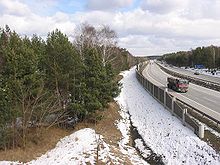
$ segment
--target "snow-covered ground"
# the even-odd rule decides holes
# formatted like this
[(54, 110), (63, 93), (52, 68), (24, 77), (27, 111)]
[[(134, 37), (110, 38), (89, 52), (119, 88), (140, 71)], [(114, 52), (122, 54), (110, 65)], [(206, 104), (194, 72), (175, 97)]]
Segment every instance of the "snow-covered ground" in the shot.
[[(51, 164), (55, 165), (60, 164), (65, 165), (74, 164), (78, 165), (79, 164), (84, 164), (88, 163), (95, 164), (96, 155), (96, 150), (98, 142), (102, 143), (102, 148), (103, 146), (101, 153), (98, 153), (101, 155), (101, 159), (107, 162), (108, 157), (111, 157), (111, 153), (109, 151), (109, 146), (102, 140), (101, 136), (99, 141), (99, 137), (97, 134), (96, 135), (94, 130), (87, 128), (88, 129), (83, 129), (74, 133), (69, 136), (67, 136), (59, 141), (56, 146), (55, 148), (43, 155), (37, 159), (26, 164), (31, 165), (51, 165)], [(17, 162), (9, 162), (5, 161), (5, 162), (1, 161), (0, 164), (7, 165), (15, 165), (20, 164)]]
[[(135, 70), (134, 68), (129, 71), (122, 72), (124, 77), (121, 81), (123, 85), (121, 93), (116, 99), (120, 106), (122, 119), (115, 123), (122, 133), (123, 137), (118, 143), (121, 152), (134, 164), (148, 164), (139, 156), (134, 148), (129, 146), (129, 136), (130, 124), (128, 112), (130, 113), (132, 122), (146, 143), (157, 155), (161, 155), (164, 163), (170, 165), (183, 164), (187, 164), (191, 165), (196, 164), (201, 164), (220, 165), (220, 155), (213, 150), (210, 146), (201, 140), (190, 130), (182, 125), (180, 121), (166, 110), (145, 91), (135, 78)], [(57, 164), (66, 165), (91, 164), (95, 164), (97, 156), (97, 145), (98, 143), (101, 149), (98, 153), (99, 161), (103, 162), (106, 164), (122, 164), (122, 159), (113, 153), (112, 153), (110, 148), (115, 147), (107, 144), (102, 136), (95, 133), (95, 130), (88, 128), (78, 131), (60, 140), (57, 144), (55, 148), (35, 160), (27, 163), (33, 165), (47, 165), (51, 164), (55, 165)], [(145, 157), (149, 156), (149, 152), (146, 151), (141, 140), (138, 139), (134, 141)], [(0, 161), (0, 165), (11, 165), (20, 164), (17, 162)]]
[[(90, 164), (95, 165), (97, 161), (97, 156), (98, 154), (98, 161), (107, 164), (114, 164), (118, 165), (122, 164), (123, 160), (122, 160), (116, 155), (110, 151), (110, 147), (114, 147), (108, 144), (104, 141), (102, 136), (95, 133), (95, 130), (89, 128), (85, 128), (74, 133), (60, 140), (57, 144), (55, 148), (38, 158), (27, 163), (17, 162), (4, 161), (0, 161), (0, 165), (24, 165), (22, 164), (29, 165), (83, 165)], [(127, 148), (127, 151), (125, 151), (125, 154), (129, 154), (129, 159), (136, 164), (147, 164), (135, 153), (135, 149), (131, 147), (132, 148)], [(97, 148), (99, 145), (99, 152), (97, 153)]]
[(185, 70), (188, 70), (192, 72), (199, 72), (197, 73), (211, 76), (216, 77), (220, 77), (220, 71), (218, 70), (213, 74), (209, 71), (207, 70), (209, 69), (202, 69), (189, 68)]
[(123, 87), (122, 91), (120, 95), (117, 99), (123, 111), (129, 111), (134, 126), (136, 126), (139, 132), (145, 141), (149, 146), (156, 154), (163, 155), (163, 160), (165, 164), (201, 164), (220, 165), (220, 154), (215, 152), (216, 151), (206, 143), (198, 138), (191, 130), (183, 126), (181, 122), (177, 118), (173, 116), (161, 105), (148, 94), (142, 87), (138, 82), (135, 77), (135, 72), (134, 67), (133, 69), (124, 73), (124, 78), (122, 79)]
[[(40, 157), (27, 163), (7, 161), (0, 161), (0, 165), (85, 165), (89, 164), (93, 165), (97, 164), (97, 157), (98, 161), (108, 165), (109, 164), (121, 165), (123, 163), (123, 159), (112, 153), (110, 148), (115, 146), (111, 146), (104, 141), (102, 135), (96, 134), (94, 130), (89, 128), (85, 128), (74, 133), (62, 139), (57, 143), (56, 147)], [(125, 145), (124, 140), (120, 142), (121, 147), (120, 147), (124, 155), (126, 155), (129, 160), (134, 164), (147, 164), (136, 152), (135, 148), (127, 146)], [(99, 145), (99, 150), (97, 153), (97, 148)], [(120, 123), (125, 120), (121, 120)]]

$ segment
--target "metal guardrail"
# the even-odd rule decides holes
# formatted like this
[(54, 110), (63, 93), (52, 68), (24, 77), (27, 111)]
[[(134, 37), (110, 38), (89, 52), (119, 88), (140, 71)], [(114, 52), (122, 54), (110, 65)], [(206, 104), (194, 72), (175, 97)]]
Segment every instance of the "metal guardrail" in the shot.
[[(191, 82), (195, 82), (194, 81), (197, 82), (194, 84), (200, 85), (202, 84), (202, 81), (199, 80), (201, 79), (196, 78), (193, 80), (192, 80), (190, 76), (183, 75), (175, 72), (173, 72), (162, 66), (158, 64), (156, 65), (160, 66), (160, 68), (169, 74), (170, 74), (177, 77), (187, 79)], [(194, 107), (179, 99), (177, 100), (179, 101), (185, 105), (189, 107), (203, 116), (204, 116), (209, 119), (218, 124), (220, 124), (220, 122), (217, 118), (215, 114), (212, 115), (212, 116), (202, 111), (197, 108)], [(212, 85), (209, 86), (211, 90), (212, 89), (219, 89), (217, 90), (220, 91), (220, 84), (216, 83), (215, 86), (216, 84), (215, 88), (214, 87), (214, 85), (210, 86)], [(209, 83), (210, 83), (209, 81), (205, 81), (203, 82)], [(196, 81), (200, 81), (200, 82), (198, 82)], [(206, 85), (201, 85), (203, 86), (204, 86)], [(216, 87), (217, 86), (219, 87)]]
[(213, 117), (209, 115), (208, 115), (200, 110), (194, 107), (189, 104), (188, 104), (185, 102), (177, 98), (177, 100), (187, 107), (191, 108), (192, 109), (197, 112), (203, 116), (204, 116), (213, 121), (217, 123), (218, 124), (220, 124), (220, 121)]
[[(183, 124), (188, 126), (191, 128), (193, 128), (193, 131), (201, 138), (205, 137), (204, 136), (204, 126), (199, 123), (196, 121), (191, 117), (190, 118), (190, 114), (188, 114), (186, 109), (181, 107), (178, 103), (179, 100), (174, 97), (171, 95), (165, 90), (155, 85), (148, 80), (141, 74), (140, 69), (142, 72), (143, 70), (143, 68), (138, 68), (139, 70), (136, 70), (136, 76), (139, 82), (143, 85), (144, 89), (148, 91), (157, 101), (166, 107), (172, 114), (176, 116), (180, 119), (182, 120)], [(183, 101), (182, 103), (184, 103)]]

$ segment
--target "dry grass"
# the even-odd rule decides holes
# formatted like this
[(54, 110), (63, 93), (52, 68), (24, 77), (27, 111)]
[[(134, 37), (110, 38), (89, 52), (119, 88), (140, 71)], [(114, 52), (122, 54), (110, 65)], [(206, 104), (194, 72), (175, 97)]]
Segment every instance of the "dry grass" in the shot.
[(48, 130), (43, 130), (44, 133), (42, 135), (40, 139), (41, 141), (37, 143), (36, 142), (36, 141), (33, 136), (33, 140), (29, 141), (25, 150), (24, 150), (21, 148), (12, 149), (5, 151), (0, 151), (0, 160), (16, 161), (27, 162), (40, 156), (49, 150), (55, 147), (56, 143), (62, 138), (65, 136), (70, 134), (71, 132), (71, 131), (58, 128), (52, 128)]
[(104, 117), (99, 121), (97, 123), (93, 123), (89, 122), (86, 121), (77, 125), (76, 129), (80, 129), (88, 127), (96, 130), (96, 133), (100, 134), (105, 137), (106, 141), (110, 144), (117, 144), (121, 137), (122, 136), (120, 132), (116, 127), (114, 122), (120, 118), (120, 115), (117, 110), (119, 110), (119, 109), (118, 105), (114, 102), (110, 103), (109, 104), (108, 109), (104, 111), (101, 111), (96, 114), (97, 116), (100, 115)]
[[(27, 162), (37, 158), (38, 157), (45, 153), (49, 150), (54, 148), (58, 141), (62, 138), (80, 129), (87, 128), (92, 128), (96, 130), (96, 133), (100, 134), (104, 137), (104, 141), (114, 147), (111, 147), (111, 152), (122, 160), (121, 164), (123, 164), (130, 165), (131, 163), (128, 157), (121, 153), (120, 148), (119, 150), (118, 142), (121, 138), (122, 136), (120, 131), (116, 128), (115, 124), (116, 120), (118, 120), (121, 118), (119, 112), (118, 112), (120, 109), (116, 102), (111, 102), (108, 107), (107, 110), (98, 112), (97, 115), (103, 116), (102, 120), (101, 120), (96, 123), (91, 122), (93, 123), (87, 121), (80, 123), (75, 127), (74, 131), (61, 129), (62, 128), (52, 128), (47, 131), (46, 130), (41, 138), (41, 141), (37, 143), (36, 142), (35, 140), (28, 142), (26, 150), (22, 150), (21, 148), (13, 149), (15, 150), (0, 151), (0, 160), (17, 161), (23, 162)], [(98, 162), (98, 164), (102, 164), (102, 162)], [(33, 139), (35, 139), (34, 136)]]
[(122, 75), (117, 75), (115, 81), (119, 82), (123, 77)]
[(121, 164), (125, 164), (128, 165), (132, 164), (128, 157), (121, 153), (118, 143), (122, 137), (121, 132), (117, 129), (115, 125), (116, 121), (117, 120), (121, 119), (119, 112), (120, 109), (116, 102), (110, 102), (108, 108), (106, 111), (99, 112), (97, 115), (101, 115), (103, 116), (102, 120), (98, 121), (96, 124), (88, 123), (89, 122), (80, 123), (77, 127), (77, 129), (87, 128), (85, 127), (93, 128), (96, 132), (96, 133), (100, 134), (104, 137), (104, 141), (114, 147), (111, 147), (111, 152), (115, 154), (114, 155), (118, 157), (122, 160)]

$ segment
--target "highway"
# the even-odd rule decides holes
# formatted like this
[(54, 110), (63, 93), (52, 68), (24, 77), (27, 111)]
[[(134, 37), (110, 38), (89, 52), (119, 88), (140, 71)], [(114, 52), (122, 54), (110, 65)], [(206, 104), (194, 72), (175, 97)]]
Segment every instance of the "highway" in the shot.
[[(216, 116), (219, 121), (220, 121), (220, 92), (216, 91), (190, 83), (188, 92), (186, 93), (180, 93), (173, 91), (169, 88), (169, 93), (183, 101), (202, 111), (210, 115), (215, 116)], [(165, 88), (167, 85), (167, 77), (171, 75), (169, 75), (163, 71), (162, 71), (158, 65), (154, 63), (150, 63), (143, 71), (142, 73), (144, 77), (145, 77), (153, 83), (158, 86)]]
[(202, 74), (196, 75), (195, 76), (194, 72), (186, 70), (181, 68), (175, 67), (166, 66), (165, 68), (166, 68), (174, 72), (176, 72), (182, 74), (187, 75), (191, 77), (196, 77), (194, 78), (202, 79), (208, 81), (214, 82), (215, 83), (220, 84), (220, 79), (219, 77), (215, 77), (207, 75)]

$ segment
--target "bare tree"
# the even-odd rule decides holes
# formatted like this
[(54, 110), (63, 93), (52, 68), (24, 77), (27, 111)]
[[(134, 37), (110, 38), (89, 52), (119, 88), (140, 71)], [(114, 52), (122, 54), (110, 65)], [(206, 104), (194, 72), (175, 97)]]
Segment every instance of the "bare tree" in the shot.
[(104, 25), (99, 29), (98, 29), (93, 26), (88, 24), (88, 23), (84, 23), (77, 28), (76, 27), (75, 34), (75, 39), (74, 43), (77, 48), (82, 59), (83, 59), (83, 50), (86, 48), (94, 48), (98, 50), (101, 54), (102, 58), (102, 62), (105, 67), (106, 63), (113, 61), (115, 58), (115, 56), (113, 56), (115, 52), (115, 49), (117, 45), (117, 36), (115, 31), (113, 30), (108, 26)]
[(84, 59), (83, 50), (86, 48), (92, 47), (93, 48), (98, 44), (98, 40), (97, 31), (94, 26), (87, 24), (89, 23), (84, 23), (82, 24), (76, 28), (75, 33), (75, 39), (74, 44), (79, 52), (80, 55), (82, 59)]
[(116, 38), (117, 40), (117, 36), (114, 30), (110, 29), (110, 27), (105, 25), (98, 31), (98, 35), (99, 45), (101, 49), (102, 55), (102, 61), (104, 66), (109, 62), (115, 59), (114, 57), (113, 59), (113, 56), (115, 52), (115, 50), (117, 43)]
[[(45, 128), (49, 128), (53, 126), (62, 122), (63, 122), (63, 120), (67, 118), (66, 115), (66, 111), (64, 111), (63, 107), (59, 105), (59, 100), (56, 95), (45, 90), (44, 84), (42, 83), (38, 88), (35, 95), (32, 94), (32, 88), (34, 87), (30, 86), (29, 88), (25, 88), (25, 91), (21, 86), (20, 89), (20, 95), (17, 95), (17, 99), (20, 100), (16, 107), (20, 107), (20, 117), (19, 117), (15, 119), (20, 121), (15, 124), (16, 123), (15, 121), (12, 125), (14, 130), (12, 131), (21, 130), (18, 132), (20, 132), (19, 136), (20, 136), (22, 140), (22, 145), (24, 149), (26, 147), (27, 135), (29, 131), (27, 131), (33, 127), (37, 128), (36, 129), (36, 134), (38, 138), (43, 127)], [(49, 122), (48, 123), (47, 118), (49, 117), (51, 118)], [(51, 117), (52, 114), (55, 117)]]

